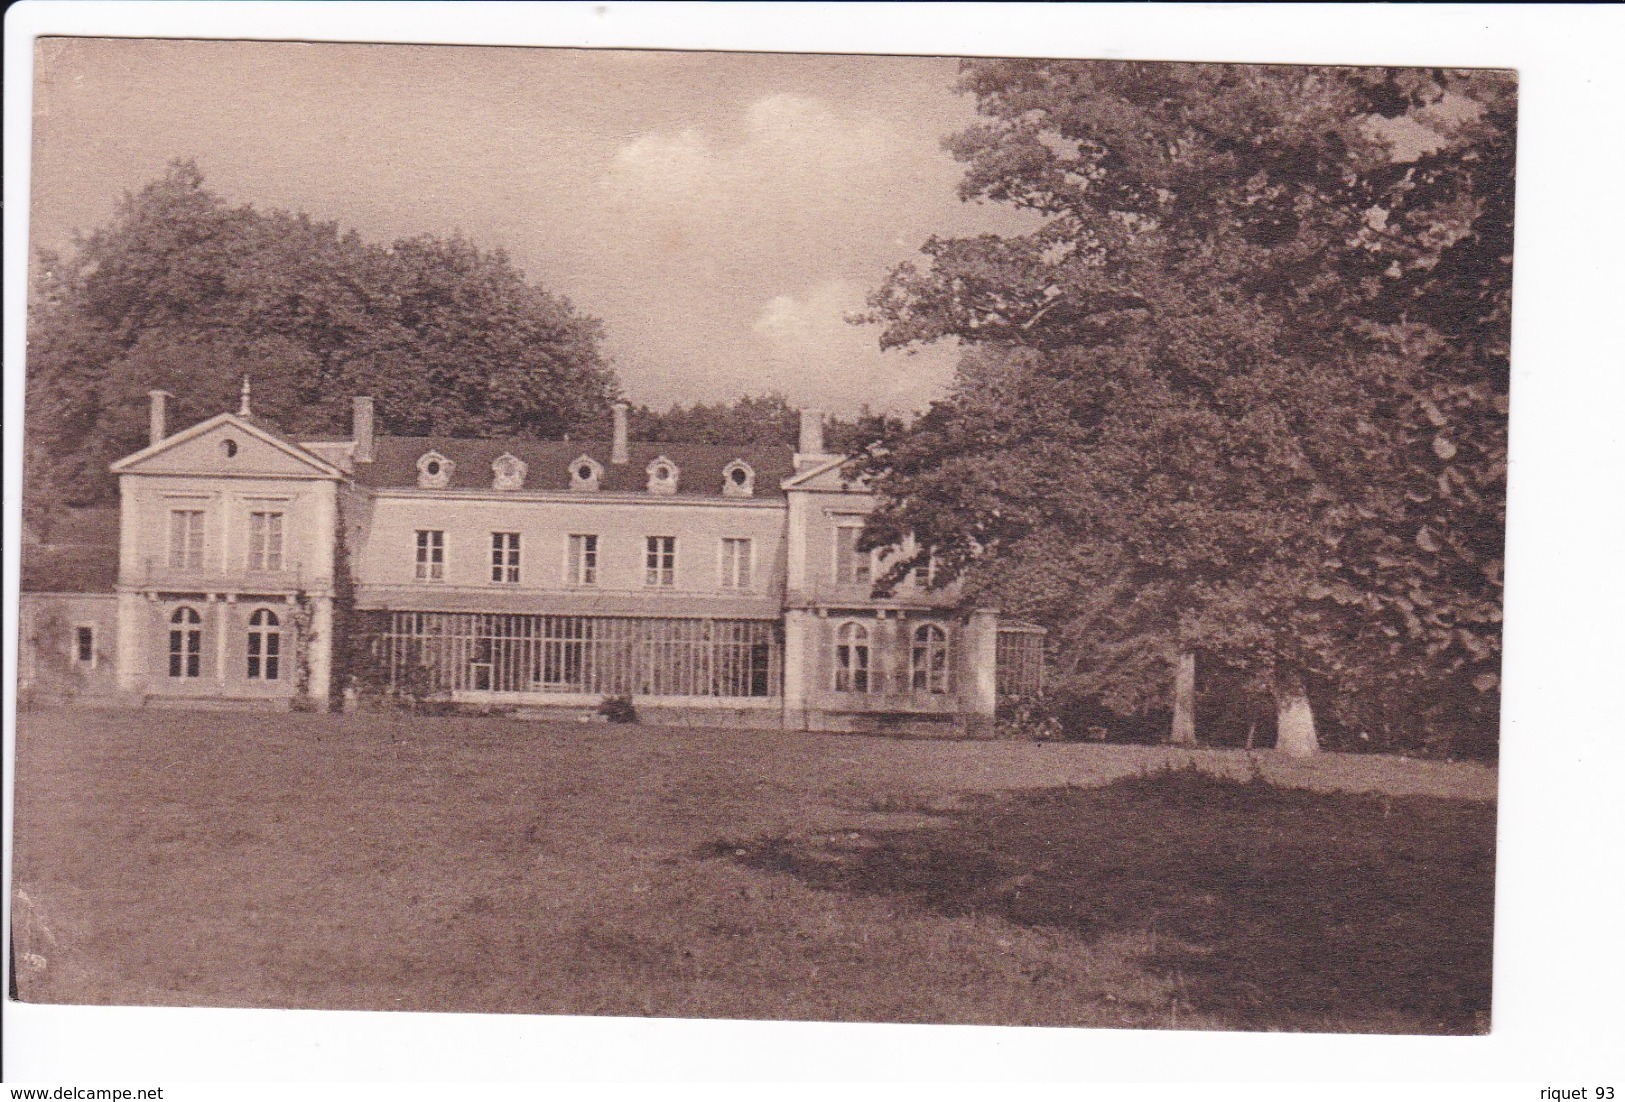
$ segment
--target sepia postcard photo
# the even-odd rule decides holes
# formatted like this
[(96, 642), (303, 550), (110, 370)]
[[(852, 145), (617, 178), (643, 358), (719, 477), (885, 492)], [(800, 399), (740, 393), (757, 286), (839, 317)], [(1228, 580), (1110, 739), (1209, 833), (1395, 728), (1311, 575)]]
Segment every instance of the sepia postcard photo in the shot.
[(1351, 1034), (1486, 1035), (1495, 1025), (1496, 877), (1518, 73), (1488, 68), (47, 36), (34, 42), (21, 513), (9, 957), (13, 1000), (39, 1004)]

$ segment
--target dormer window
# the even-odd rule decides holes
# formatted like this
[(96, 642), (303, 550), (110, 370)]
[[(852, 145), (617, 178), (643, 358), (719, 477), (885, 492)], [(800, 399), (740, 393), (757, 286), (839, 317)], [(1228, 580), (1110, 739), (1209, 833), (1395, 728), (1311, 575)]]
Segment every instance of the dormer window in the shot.
[(725, 467), (723, 473), (723, 495), (729, 497), (749, 497), (753, 495), (754, 485), (754, 470), (742, 460), (735, 460)]
[(604, 471), (602, 465), (584, 453), (570, 464), (571, 490), (586, 492), (595, 492), (599, 490)]
[(676, 494), (680, 471), (676, 464), (662, 455), (650, 463), (646, 469), (648, 480), (648, 492), (660, 494)]
[(446, 488), (456, 467), (454, 462), (436, 451), (430, 451), (421, 456), (417, 462), (418, 476), (418, 487), (423, 488)]
[(527, 464), (510, 453), (505, 453), (492, 462), (493, 480), (493, 488), (499, 490), (517, 490), (522, 489), (527, 471)]

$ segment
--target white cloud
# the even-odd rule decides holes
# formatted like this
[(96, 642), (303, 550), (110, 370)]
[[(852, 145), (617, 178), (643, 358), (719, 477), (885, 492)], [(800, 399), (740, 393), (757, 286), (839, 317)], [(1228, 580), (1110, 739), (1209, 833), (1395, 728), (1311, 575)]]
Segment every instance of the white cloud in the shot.
[(646, 134), (626, 144), (616, 151), (607, 183), (611, 196), (624, 202), (635, 202), (641, 198), (673, 199), (688, 195), (710, 175), (714, 155), (705, 138), (695, 130), (690, 129), (673, 134)]
[(838, 223), (865, 211), (867, 205), (850, 201), (855, 190), (881, 192), (897, 170), (895, 156), (902, 139), (878, 118), (855, 110), (839, 110), (817, 98), (778, 92), (752, 102), (730, 138), (694, 130), (644, 133), (622, 144), (613, 155), (603, 183), (606, 198), (619, 215), (641, 221), (692, 223), (698, 228), (728, 228), (740, 233), (769, 233), (779, 226), (817, 221)]
[(753, 327), (755, 332), (782, 348), (816, 349), (831, 333), (851, 331), (844, 321), (844, 316), (862, 306), (862, 291), (842, 281), (827, 281), (813, 287), (802, 295), (780, 294), (768, 300), (759, 313)]
[(879, 351), (876, 328), (851, 324), (847, 319), (864, 307), (864, 288), (850, 282), (833, 280), (810, 285), (796, 293), (774, 295), (761, 306), (751, 328), (763, 346), (762, 389), (782, 391), (792, 400), (848, 414), (864, 403), (876, 410), (903, 413), (923, 408), (931, 398), (941, 395), (951, 377), (956, 352), (950, 347), (936, 347), (916, 355)]
[(932, 348), (915, 355), (879, 352), (877, 328), (849, 325), (845, 316), (863, 308), (865, 295), (931, 231), (953, 231), (959, 170), (940, 148), (940, 130), (839, 96), (772, 91), (736, 108), (686, 116), (683, 125), (646, 129), (619, 138), (600, 176), (596, 208), (585, 221), (595, 238), (586, 252), (598, 275), (581, 296), (612, 320), (611, 345), (631, 394), (655, 402), (726, 399), (744, 393), (783, 392), (793, 401), (849, 414), (863, 404), (899, 413), (923, 407), (952, 377), (953, 349)]

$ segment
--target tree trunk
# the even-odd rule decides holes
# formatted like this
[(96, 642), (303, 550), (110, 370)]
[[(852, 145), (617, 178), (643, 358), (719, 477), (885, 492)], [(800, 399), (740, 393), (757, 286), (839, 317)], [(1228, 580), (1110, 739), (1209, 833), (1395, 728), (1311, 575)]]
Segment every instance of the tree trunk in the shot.
[(1196, 702), (1196, 657), (1194, 653), (1187, 652), (1180, 655), (1177, 663), (1173, 707), (1171, 741), (1174, 745), (1193, 746), (1197, 743), (1195, 722)]
[(1278, 732), (1276, 748), (1295, 758), (1307, 758), (1317, 753), (1319, 749), (1312, 708), (1306, 693), (1300, 686), (1277, 692)]

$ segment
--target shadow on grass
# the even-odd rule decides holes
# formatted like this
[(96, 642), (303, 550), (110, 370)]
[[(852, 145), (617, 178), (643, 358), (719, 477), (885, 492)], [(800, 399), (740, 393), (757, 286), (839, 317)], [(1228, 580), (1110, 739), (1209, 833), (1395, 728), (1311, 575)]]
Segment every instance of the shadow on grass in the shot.
[(1466, 1033), (1487, 1031), (1491, 988), (1495, 811), (1491, 803), (1322, 793), (1223, 779), (1186, 768), (1125, 779), (1105, 787), (1052, 789), (979, 800), (940, 827), (718, 844), (708, 852), (765, 871), (788, 873), (820, 889), (900, 898), (945, 915), (989, 914), (1025, 926), (1062, 930), (1090, 942), (1108, 934), (1149, 932), (1156, 947), (1138, 960), (1142, 966), (1177, 977), (1189, 1003), (1246, 1029), (1371, 1029), (1427, 1033)]

